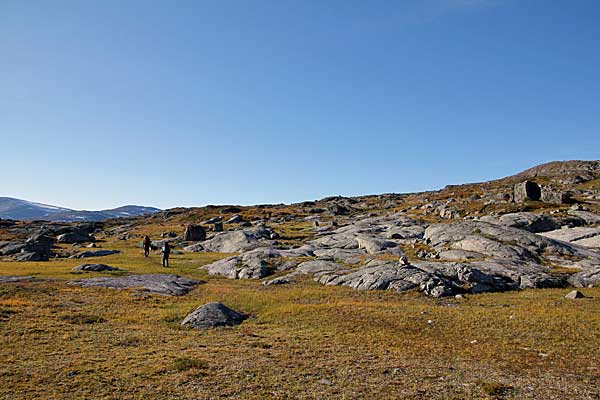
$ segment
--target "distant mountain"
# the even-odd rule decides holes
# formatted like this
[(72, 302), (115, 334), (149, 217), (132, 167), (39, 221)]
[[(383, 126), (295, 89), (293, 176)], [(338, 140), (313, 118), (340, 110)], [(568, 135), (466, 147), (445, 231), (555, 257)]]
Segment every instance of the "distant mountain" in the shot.
[(81, 211), (60, 207), (38, 203), (7, 197), (0, 197), (0, 218), (4, 219), (27, 220), (33, 220), (64, 221), (68, 222), (77, 221), (98, 221), (115, 218), (129, 217), (150, 214), (161, 210), (156, 208), (132, 205), (128, 205), (112, 209), (97, 211)]

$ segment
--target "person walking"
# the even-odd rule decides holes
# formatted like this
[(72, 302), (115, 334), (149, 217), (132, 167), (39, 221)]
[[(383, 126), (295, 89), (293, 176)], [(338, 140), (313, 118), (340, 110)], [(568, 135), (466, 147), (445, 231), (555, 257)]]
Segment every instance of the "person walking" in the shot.
[(144, 251), (144, 256), (148, 258), (149, 254), (151, 247), (151, 241), (149, 237), (149, 236), (146, 235), (144, 239), (143, 245)]
[(171, 252), (170, 246), (168, 242), (165, 242), (161, 250), (162, 256), (162, 266), (165, 267), (169, 267), (169, 262), (170, 250)]

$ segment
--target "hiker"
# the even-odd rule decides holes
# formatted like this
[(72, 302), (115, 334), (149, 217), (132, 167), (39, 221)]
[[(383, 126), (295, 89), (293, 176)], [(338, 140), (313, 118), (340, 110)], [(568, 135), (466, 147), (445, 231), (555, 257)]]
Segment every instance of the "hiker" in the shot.
[(146, 235), (144, 239), (143, 245), (144, 251), (144, 256), (148, 258), (149, 254), (151, 247), (151, 241), (149, 237), (149, 236)]
[(171, 251), (170, 246), (168, 242), (165, 242), (161, 250), (162, 256), (162, 266), (164, 267), (168, 267), (169, 262), (169, 258), (170, 252)]

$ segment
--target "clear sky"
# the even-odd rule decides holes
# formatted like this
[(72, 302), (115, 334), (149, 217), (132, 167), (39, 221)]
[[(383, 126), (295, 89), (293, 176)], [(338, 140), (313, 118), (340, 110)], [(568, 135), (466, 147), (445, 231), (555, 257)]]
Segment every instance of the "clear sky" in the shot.
[(352, 195), (436, 189), (451, 184), (500, 178), (549, 160), (600, 159), (600, 0), (457, 0), (377, 1), (324, 0), (218, 1), (43, 1), (1, 0), (0, 9), (0, 195), (80, 209), (102, 209), (131, 203), (161, 207), (294, 202), (334, 195)]

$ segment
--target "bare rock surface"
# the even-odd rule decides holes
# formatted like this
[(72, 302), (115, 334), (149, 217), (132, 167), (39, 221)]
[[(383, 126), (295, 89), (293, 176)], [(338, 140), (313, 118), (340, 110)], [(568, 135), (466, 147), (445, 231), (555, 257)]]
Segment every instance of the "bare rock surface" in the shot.
[(535, 233), (540, 232), (552, 231), (561, 227), (561, 223), (556, 219), (546, 215), (527, 212), (521, 212), (517, 213), (513, 213), (505, 214), (499, 217), (487, 216), (480, 218), (483, 221), (500, 225), (522, 229)]
[(362, 268), (348, 272), (340, 271), (330, 274), (323, 274), (314, 279), (325, 285), (338, 285), (347, 286), (361, 290), (395, 290), (399, 292), (413, 289), (417, 289), (430, 296), (437, 297), (454, 295), (458, 293), (469, 292), (474, 293), (492, 291), (507, 290), (517, 288), (516, 283), (505, 277), (491, 274), (462, 263), (419, 263), (412, 265), (401, 265), (397, 262), (391, 261), (386, 262), (374, 261)]
[(305, 246), (294, 249), (278, 249), (271, 247), (261, 247), (243, 253), (237, 256), (231, 256), (199, 268), (208, 271), (209, 275), (219, 275), (227, 277), (231, 279), (261, 279), (273, 273), (273, 270), (278, 268), (272, 265), (272, 260), (283, 258), (290, 258), (313, 255), (311, 246)]
[(579, 218), (585, 221), (585, 223), (589, 225), (593, 225), (600, 224), (600, 215), (594, 213), (589, 211), (577, 210), (569, 210), (568, 214)]
[(104, 264), (83, 264), (73, 268), (72, 270), (76, 272), (96, 272), (117, 271), (124, 271), (122, 269)]
[[(257, 227), (233, 231), (220, 232), (205, 241), (201, 245), (201, 250), (210, 252), (233, 253), (247, 251), (255, 248), (273, 245), (272, 236), (274, 231), (262, 226)], [(186, 248), (186, 250), (195, 251), (190, 248)]]
[(94, 242), (95, 238), (88, 234), (78, 231), (73, 231), (59, 235), (56, 239), (58, 243), (66, 243), (70, 244), (75, 243), (79, 243)]
[(576, 244), (587, 247), (600, 248), (600, 227), (576, 227), (572, 228), (564, 228), (542, 233), (541, 235), (548, 238), (554, 239)]
[(111, 255), (120, 253), (120, 251), (116, 250), (98, 250), (96, 251), (85, 251), (81, 253), (72, 256), (69, 258), (78, 258), (78, 259), (82, 258), (99, 257)]
[(131, 275), (123, 277), (99, 277), (77, 280), (70, 282), (70, 284), (85, 287), (103, 287), (117, 289), (140, 288), (147, 292), (156, 294), (178, 296), (186, 294), (196, 286), (203, 282), (171, 274), (142, 274), (140, 275)]
[(26, 281), (31, 281), (35, 279), (33, 276), (0, 276), (0, 283), (1, 283), (21, 282)]

